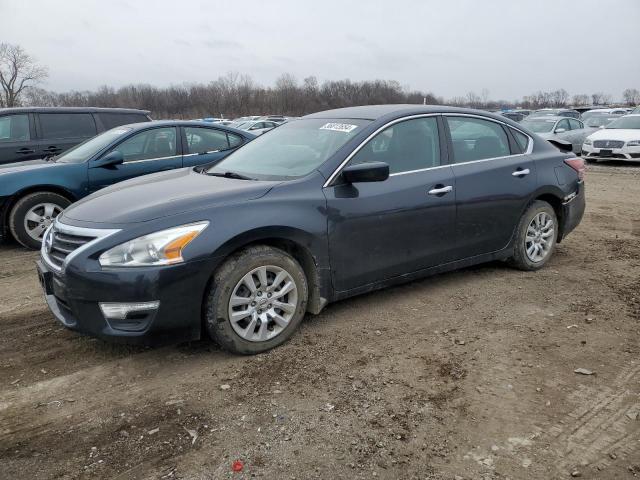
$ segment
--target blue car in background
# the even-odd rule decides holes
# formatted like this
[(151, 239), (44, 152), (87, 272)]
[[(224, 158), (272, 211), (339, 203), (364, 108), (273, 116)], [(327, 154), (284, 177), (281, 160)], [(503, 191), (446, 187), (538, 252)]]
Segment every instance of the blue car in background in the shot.
[(47, 159), (0, 165), (0, 238), (6, 237), (8, 232), (20, 243), (26, 247), (36, 249), (40, 247), (43, 233), (57, 215), (73, 202), (109, 185), (138, 176), (161, 171), (207, 164), (214, 164), (242, 145), (256, 137), (251, 133), (215, 124), (195, 121), (156, 121), (120, 126), (109, 130), (78, 145), (58, 156)]

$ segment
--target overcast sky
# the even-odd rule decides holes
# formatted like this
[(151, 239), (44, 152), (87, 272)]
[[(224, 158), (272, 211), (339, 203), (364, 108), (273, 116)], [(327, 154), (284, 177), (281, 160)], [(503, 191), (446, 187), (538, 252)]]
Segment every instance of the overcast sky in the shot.
[(183, 0), (179, 1), (81, 0), (0, 0), (0, 42), (18, 43), (49, 68), (50, 75), (44, 87), (56, 91), (93, 89), (101, 85), (119, 86), (132, 83), (149, 83), (159, 86), (189, 82), (206, 82), (232, 71), (252, 76), (257, 83), (270, 86), (281, 73), (288, 72), (300, 80), (313, 74), (319, 79), (394, 79), (409, 88), (430, 91), (439, 96), (450, 97), (488, 89), (491, 99), (514, 99), (538, 90), (565, 88), (571, 94), (604, 91), (619, 99), (624, 88), (640, 88), (640, 0), (312, 0)]

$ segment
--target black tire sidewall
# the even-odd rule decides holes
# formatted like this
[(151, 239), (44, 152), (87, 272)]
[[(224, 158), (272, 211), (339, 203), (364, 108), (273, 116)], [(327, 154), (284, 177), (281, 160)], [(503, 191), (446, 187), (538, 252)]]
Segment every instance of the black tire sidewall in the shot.
[(37, 242), (29, 236), (24, 227), (24, 218), (28, 211), (36, 205), (43, 203), (52, 203), (60, 206), (63, 210), (72, 203), (65, 197), (56, 193), (50, 192), (36, 192), (27, 195), (18, 200), (12, 208), (9, 217), (9, 228), (15, 240), (25, 247), (32, 249), (39, 249), (42, 242)]
[[(545, 201), (537, 200), (530, 205), (525, 212), (522, 217), (519, 224), (514, 247), (514, 254), (511, 260), (512, 265), (520, 269), (530, 271), (537, 270), (545, 266), (553, 255), (556, 247), (559, 227), (557, 216), (552, 206)], [(553, 244), (551, 250), (541, 262), (534, 262), (527, 257), (525, 241), (527, 230), (530, 223), (537, 214), (543, 212), (549, 214), (552, 218), (554, 222), (554, 227)]]
[[(304, 271), (298, 262), (284, 251), (275, 248), (258, 246), (250, 248), (228, 259), (217, 271), (210, 286), (205, 307), (205, 317), (206, 327), (210, 337), (224, 349), (238, 354), (254, 354), (264, 352), (282, 344), (290, 338), (301, 322), (306, 312), (308, 296), (308, 285)], [(299, 299), (296, 311), (285, 330), (272, 339), (264, 342), (252, 342), (244, 339), (235, 332), (228, 317), (228, 303), (233, 290), (242, 277), (252, 270), (263, 265), (273, 265), (285, 269), (293, 278), (296, 284)]]

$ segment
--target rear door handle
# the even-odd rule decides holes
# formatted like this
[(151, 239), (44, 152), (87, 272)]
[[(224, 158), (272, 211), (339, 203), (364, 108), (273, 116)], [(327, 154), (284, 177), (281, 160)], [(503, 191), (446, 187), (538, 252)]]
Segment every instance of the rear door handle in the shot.
[(20, 149), (15, 152), (19, 154), (24, 154), (35, 153), (35, 150), (27, 148), (28, 147), (24, 147)]
[(527, 169), (521, 169), (517, 170), (512, 173), (512, 176), (517, 177), (522, 177), (527, 175), (531, 172), (530, 171), (527, 167)]
[(432, 189), (428, 191), (429, 196), (430, 195), (435, 195), (435, 196), (447, 194), (453, 190), (453, 186), (436, 186), (437, 188)]

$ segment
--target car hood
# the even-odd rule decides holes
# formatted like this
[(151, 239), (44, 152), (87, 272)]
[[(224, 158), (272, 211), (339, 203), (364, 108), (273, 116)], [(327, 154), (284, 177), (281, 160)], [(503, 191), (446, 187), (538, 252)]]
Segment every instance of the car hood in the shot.
[(0, 165), (0, 175), (10, 173), (33, 170), (41, 169), (46, 168), (52, 168), (63, 165), (54, 162), (43, 160), (31, 160), (29, 161), (17, 162), (6, 164)]
[(640, 129), (604, 129), (600, 129), (587, 137), (592, 140), (618, 140), (623, 141), (640, 140)]
[(192, 168), (185, 168), (138, 177), (103, 189), (74, 204), (63, 213), (61, 220), (67, 219), (94, 224), (120, 224), (137, 223), (205, 208), (255, 199), (265, 195), (277, 182), (243, 180), (211, 176), (199, 173)]

